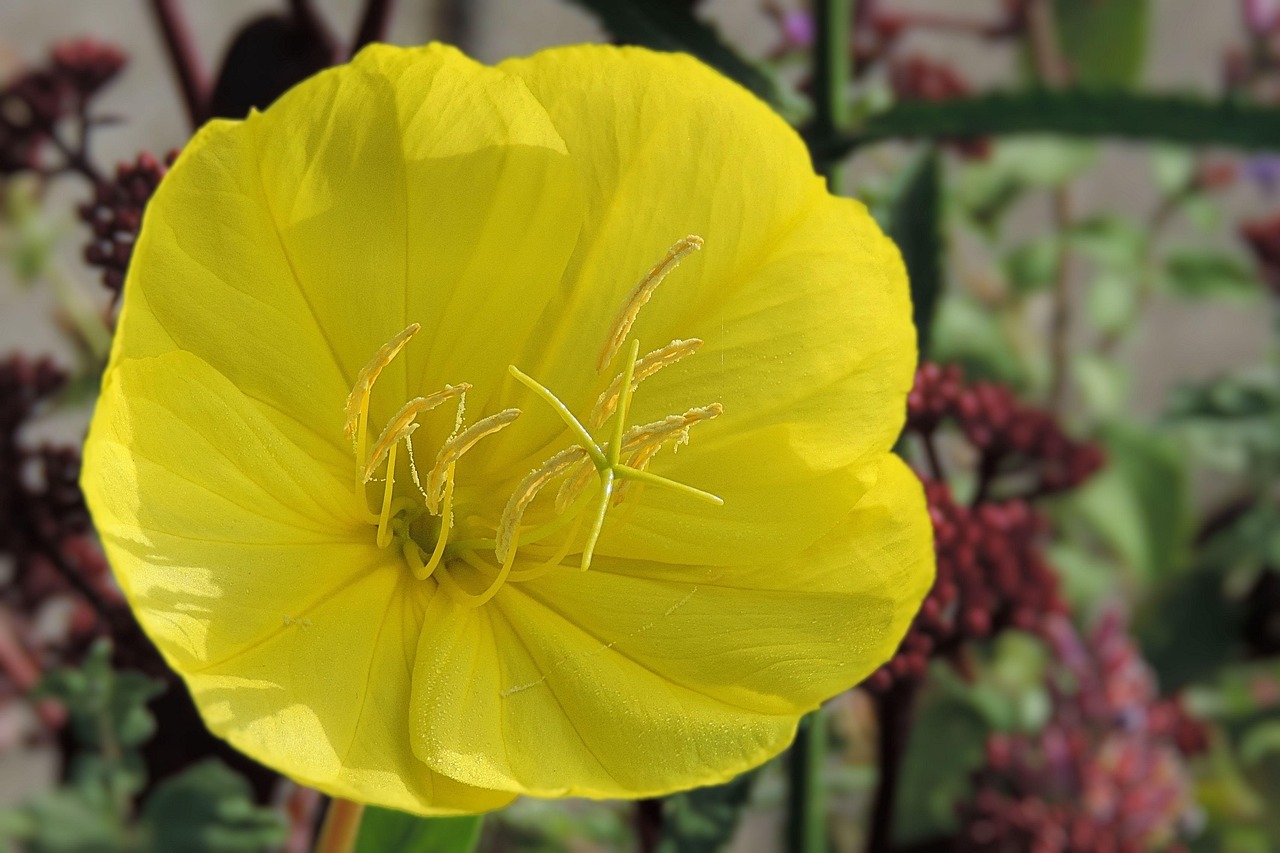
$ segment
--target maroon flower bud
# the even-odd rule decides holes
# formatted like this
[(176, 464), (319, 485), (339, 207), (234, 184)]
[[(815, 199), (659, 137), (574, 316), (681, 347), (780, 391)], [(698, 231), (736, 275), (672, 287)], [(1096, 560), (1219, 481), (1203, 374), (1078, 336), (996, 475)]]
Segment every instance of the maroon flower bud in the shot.
[(170, 153), (163, 164), (147, 151), (140, 154), (133, 163), (120, 163), (113, 181), (97, 185), (92, 201), (82, 204), (78, 211), (80, 219), (92, 229), (94, 238), (84, 249), (85, 262), (103, 269), (103, 283), (110, 290), (118, 294), (123, 284), (129, 261), (140, 229), (145, 206), (177, 155), (176, 151)]
[(60, 42), (52, 49), (52, 65), (83, 98), (91, 96), (117, 76), (127, 63), (127, 56), (119, 49), (91, 38)]

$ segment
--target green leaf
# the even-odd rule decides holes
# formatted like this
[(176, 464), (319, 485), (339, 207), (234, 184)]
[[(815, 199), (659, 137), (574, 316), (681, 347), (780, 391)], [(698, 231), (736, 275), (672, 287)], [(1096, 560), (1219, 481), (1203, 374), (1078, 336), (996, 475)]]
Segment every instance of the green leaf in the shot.
[(67, 707), (73, 733), (82, 747), (114, 754), (130, 751), (148, 740), (155, 731), (155, 721), (146, 704), (165, 689), (163, 683), (132, 671), (113, 669), (110, 662), (111, 644), (101, 639), (93, 646), (80, 667), (56, 670), (48, 675), (39, 687), (38, 694), (58, 699)]
[(1203, 192), (1193, 192), (1187, 194), (1179, 204), (1179, 209), (1183, 216), (1202, 231), (1209, 232), (1221, 227), (1224, 216), (1224, 211), (1213, 196)]
[(1140, 265), (1148, 237), (1139, 226), (1125, 218), (1117, 216), (1096, 216), (1074, 224), (1069, 234), (1072, 245), (1097, 263), (1107, 267), (1134, 273), (1135, 268)]
[(1057, 188), (1076, 178), (1096, 162), (1097, 148), (1091, 143), (1085, 143), (1047, 136), (1026, 136), (1003, 140), (995, 146), (991, 155), (983, 161), (965, 164), (948, 189), (961, 210), (980, 228), (992, 232), (1003, 215), (1027, 190)]
[(1274, 658), (1260, 662), (1233, 663), (1225, 656), (1220, 659), (1217, 669), (1205, 683), (1196, 685), (1183, 692), (1188, 711), (1197, 717), (1222, 723), (1228, 728), (1237, 729), (1270, 714), (1274, 718), (1274, 702), (1271, 698), (1280, 687), (1280, 667)]
[(938, 689), (938, 684), (947, 681), (936, 677), (945, 671), (935, 666), (930, 672), (930, 688), (921, 698), (903, 761), (894, 818), (894, 841), (902, 845), (954, 832), (956, 828), (955, 806), (957, 801), (971, 791), (970, 775), (984, 762), (985, 740), (991, 728), (972, 702), (951, 690)]
[(1157, 145), (1153, 147), (1150, 153), (1152, 170), (1157, 187), (1166, 195), (1173, 195), (1183, 192), (1192, 184), (1196, 171), (1196, 160), (1194, 154), (1184, 146)]
[(1209, 539), (1201, 544), (1197, 556), (1199, 564), (1221, 571), (1244, 575), (1253, 575), (1260, 571), (1280, 569), (1280, 505), (1263, 499), (1224, 525), (1217, 528)]
[(997, 146), (992, 159), (995, 165), (1026, 187), (1050, 189), (1060, 187), (1074, 179), (1093, 166), (1097, 160), (1097, 147), (1092, 144), (1046, 136), (1028, 136), (1019, 138), (1004, 140)]
[(42, 191), (41, 182), (28, 175), (7, 180), (3, 189), (3, 209), (0, 213), (0, 223), (6, 227), (0, 229), (0, 253), (9, 255), (15, 277), (21, 285), (29, 285), (46, 274), (51, 267), (60, 231), (49, 219), (41, 203)]
[(1091, 285), (1086, 296), (1086, 307), (1090, 319), (1098, 331), (1105, 335), (1120, 335), (1127, 331), (1136, 320), (1139, 306), (1137, 282), (1134, 275), (1110, 272), (1100, 275)]
[(994, 380), (1018, 387), (1024, 387), (1028, 380), (1027, 371), (1003, 328), (993, 313), (967, 296), (954, 296), (940, 301), (932, 331), (931, 355), (935, 361), (960, 364), (969, 378)]
[(660, 853), (709, 853), (723, 849), (731, 840), (756, 782), (758, 771), (749, 771), (724, 784), (702, 788), (665, 798), (662, 837), (659, 848)]
[(1187, 298), (1227, 298), (1239, 301), (1254, 302), (1261, 298), (1263, 289), (1254, 272), (1249, 266), (1231, 255), (1211, 250), (1184, 249), (1171, 253), (1166, 262), (1163, 282), (1172, 293)]
[(1280, 720), (1271, 720), (1255, 725), (1248, 729), (1241, 741), (1239, 749), (1239, 757), (1241, 762), (1246, 765), (1254, 764), (1266, 756), (1280, 752)]
[(1095, 88), (1133, 86), (1140, 77), (1146, 54), (1149, 14), (1149, 0), (1056, 0), (1054, 6), (1060, 44), (1071, 67), (1073, 79), (1081, 86)]
[(157, 852), (180, 851), (187, 853), (258, 853), (275, 849), (286, 837), (287, 827), (281, 815), (274, 811), (254, 805), (251, 789), (246, 781), (215, 759), (210, 759), (164, 781), (149, 797), (140, 814), (139, 834), (145, 841), (144, 850)]
[(1071, 542), (1053, 541), (1048, 544), (1046, 551), (1051, 565), (1055, 568), (1062, 583), (1063, 594), (1071, 605), (1074, 612), (1095, 612), (1098, 606), (1115, 595), (1116, 567), (1100, 557), (1079, 543)]
[(1046, 236), (1035, 239), (1016, 248), (1003, 259), (1003, 267), (1010, 286), (1014, 293), (1025, 296), (1047, 288), (1055, 281), (1063, 250), (1061, 242), (1056, 236)]
[(1176, 427), (1179, 435), (1186, 438), (1199, 460), (1219, 469), (1238, 474), (1247, 474), (1265, 481), (1269, 473), (1280, 469), (1280, 377), (1274, 369), (1264, 369), (1254, 372), (1214, 379), (1206, 384), (1178, 387), (1171, 396), (1165, 422)]
[(1053, 91), (1030, 89), (935, 102), (899, 101), (887, 110), (870, 116), (851, 134), (811, 140), (816, 157), (838, 158), (860, 145), (886, 139), (909, 138), (940, 139), (1027, 134), (1050, 134), (1088, 138), (1118, 138), (1258, 150), (1272, 150), (1280, 136), (1280, 109), (1233, 101), (1212, 101), (1189, 95), (1158, 95), (1116, 91), (1101, 92), (1076, 89)]
[(483, 816), (444, 817), (424, 818), (392, 810), (366, 806), (356, 843), (355, 853), (382, 853), (387, 850), (402, 853), (469, 853), (474, 850), (479, 839)]
[(1190, 496), (1184, 457), (1171, 441), (1147, 429), (1115, 423), (1107, 426), (1101, 434), (1107, 457), (1106, 467), (1071, 498), (1071, 504), (1088, 522), (1094, 533), (1139, 579), (1152, 580), (1175, 573), (1186, 565), (1192, 532)]
[(902, 252), (909, 276), (913, 310), (913, 320), (917, 329), (919, 350), (923, 354), (928, 352), (936, 306), (943, 287), (943, 261), (944, 247), (941, 223), (941, 168), (936, 150), (929, 148), (920, 154), (903, 173), (891, 195), (887, 210), (886, 230)]
[(1100, 418), (1110, 419), (1120, 416), (1131, 398), (1132, 382), (1128, 369), (1120, 362), (1087, 352), (1077, 353), (1071, 363), (1072, 373), (1087, 409)]
[(120, 815), (99, 796), (77, 787), (65, 787), (41, 797), (25, 807), (0, 814), (0, 840), (5, 850), (20, 849), (30, 853), (65, 853), (69, 851), (91, 853), (129, 853), (129, 840)]
[(1198, 569), (1169, 580), (1160, 585), (1138, 613), (1134, 628), (1145, 656), (1157, 673), (1162, 691), (1173, 692), (1193, 682), (1213, 677), (1228, 662), (1238, 657), (1242, 617), (1240, 609), (1227, 600), (1223, 588), (1223, 576), (1220, 572)]
[(685, 52), (694, 55), (736, 81), (764, 100), (777, 106), (782, 100), (778, 87), (768, 75), (744, 59), (725, 43), (713, 27), (695, 17), (692, 4), (684, 0), (571, 0), (597, 16), (606, 30), (622, 42), (645, 46), (656, 50)]

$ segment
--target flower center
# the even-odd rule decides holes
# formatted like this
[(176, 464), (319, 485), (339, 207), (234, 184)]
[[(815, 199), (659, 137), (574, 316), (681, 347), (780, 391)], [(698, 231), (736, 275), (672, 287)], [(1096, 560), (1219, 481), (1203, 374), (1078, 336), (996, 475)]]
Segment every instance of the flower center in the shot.
[[(465, 427), (465, 397), (470, 384), (446, 385), (439, 391), (407, 401), (369, 445), (369, 400), (378, 377), (421, 328), (414, 322), (381, 347), (359, 374), (346, 402), (344, 430), (353, 443), (357, 469), (357, 488), (379, 547), (399, 550), (415, 578), (433, 578), (464, 605), (479, 606), (491, 599), (506, 581), (528, 581), (564, 564), (571, 552), (580, 552), (577, 568), (588, 571), (609, 509), (624, 500), (629, 486), (647, 485), (672, 490), (718, 506), (724, 503), (718, 496), (647, 471), (650, 461), (663, 447), (687, 443), (691, 426), (723, 414), (718, 402), (647, 424), (626, 426), (632, 395), (646, 378), (696, 352), (703, 345), (699, 339), (677, 340), (640, 357), (639, 341), (631, 340), (620, 371), (598, 397), (587, 421), (606, 437), (599, 441), (552, 391), (511, 364), (508, 371), (558, 415), (576, 442), (552, 456), (521, 479), (496, 521), (468, 515), (465, 521), (467, 536), (461, 536), (455, 515), (456, 463), (482, 440), (511, 426), (522, 412), (510, 407)], [(676, 243), (630, 293), (612, 325), (597, 362), (597, 373), (608, 369), (622, 351), (639, 312), (666, 276), (689, 254), (701, 248), (702, 239), (692, 235)], [(451, 401), (458, 406), (453, 431), (440, 447), (423, 484), (411, 439), (420, 426), (419, 417)], [(522, 522), (541, 491), (556, 480), (562, 480), (550, 519), (534, 526)], [(403, 443), (415, 493), (396, 494), (395, 486), (399, 448)], [(467, 567), (487, 579), (481, 592), (470, 591), (452, 575), (451, 567)], [(368, 485), (382, 482), (377, 511), (369, 507)], [(526, 564), (516, 568), (517, 552), (524, 550)], [(589, 518), (590, 525), (579, 545), (582, 528)]]

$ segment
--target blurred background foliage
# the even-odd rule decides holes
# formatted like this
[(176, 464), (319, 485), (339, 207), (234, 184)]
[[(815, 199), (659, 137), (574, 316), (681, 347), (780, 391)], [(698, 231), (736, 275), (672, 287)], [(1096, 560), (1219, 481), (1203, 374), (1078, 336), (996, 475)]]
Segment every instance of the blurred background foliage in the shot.
[[(377, 809), (368, 812), (356, 850), (961, 851), (1272, 851), (1280, 845), (1280, 289), (1280, 1), (1214, 2), (1211, 10), (1239, 27), (1209, 91), (1164, 90), (1145, 82), (1164, 5), (1154, 0), (811, 0), (760, 0), (766, 49), (726, 37), (743, 5), (682, 0), (574, 0), (613, 41), (694, 53), (767, 101), (800, 130), (833, 190), (863, 199), (902, 249), (910, 273), (922, 358), (901, 450), (925, 481), (937, 538), (939, 579), (897, 655), (865, 683), (808, 718), (789, 754), (726, 785), (635, 804), (522, 801), (490, 817), (424, 821)], [(5, 344), (0, 355), (0, 759), (35, 749), (55, 762), (57, 782), (0, 812), (0, 839), (29, 851), (310, 850), (325, 804), (238, 755), (204, 733), (183, 690), (136, 628), (108, 574), (77, 488), (78, 448), (43, 429), (63, 417), (80, 430), (110, 344), (113, 312), (145, 204), (167, 168), (161, 140), (110, 172), (90, 149), (95, 137), (131, 120), (102, 108), (102, 93), (133, 84), (124, 50), (92, 37), (24, 49), (0, 81), (0, 251), (12, 288), (45, 291), (70, 355), (57, 361)], [(354, 3), (349, 34), (309, 2), (261, 3), (204, 66), (182, 3), (151, 0), (148, 10), (188, 126), (266, 106), (287, 87), (387, 33), (411, 1)], [(1232, 372), (1195, 371), (1169, 389), (1135, 353), (1167, 321), (1174, 304), (1228, 336), (1248, 318), (1273, 330), (1257, 357)], [(1140, 198), (1119, 206), (1086, 190), (1112, 173), (1118, 145)], [(977, 84), (949, 46), (1010, 54), (1007, 73)], [(436, 34), (466, 44), (473, 23), (467, 2), (434, 2)], [(74, 263), (59, 247), (84, 247)]]

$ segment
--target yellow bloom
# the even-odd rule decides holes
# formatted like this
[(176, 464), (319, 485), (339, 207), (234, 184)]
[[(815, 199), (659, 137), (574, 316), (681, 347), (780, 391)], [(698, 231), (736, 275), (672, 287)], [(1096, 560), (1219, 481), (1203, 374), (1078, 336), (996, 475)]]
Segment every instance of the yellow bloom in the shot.
[(932, 578), (931, 536), (918, 481), (888, 452), (901, 427), (915, 356), (905, 275), (896, 251), (857, 203), (828, 195), (797, 136), (760, 101), (688, 57), (604, 47), (563, 48), (487, 68), (444, 46), (407, 50), (379, 46), (298, 86), (262, 115), (209, 125), (192, 140), (151, 203), (133, 261), (114, 350), (86, 450), (84, 486), (115, 572), (141, 623), (188, 685), (209, 727), (248, 755), (334, 795), (422, 813), (489, 810), (517, 795), (637, 797), (726, 780), (789, 744), (799, 716), (868, 674), (893, 653)]

